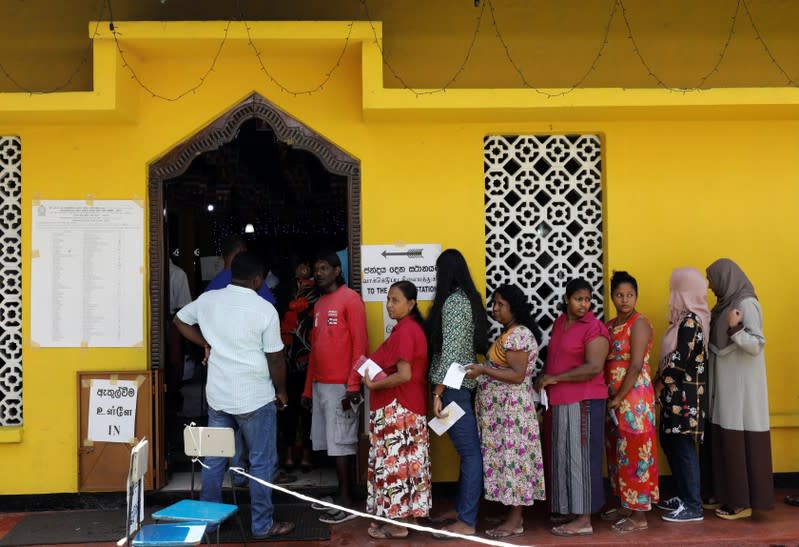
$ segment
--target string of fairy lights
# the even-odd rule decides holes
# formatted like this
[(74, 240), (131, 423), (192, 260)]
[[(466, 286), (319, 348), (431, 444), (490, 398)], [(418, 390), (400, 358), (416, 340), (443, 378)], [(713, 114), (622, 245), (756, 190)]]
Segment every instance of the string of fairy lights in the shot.
[(628, 38), (632, 44), (634, 53), (647, 71), (649, 76), (656, 82), (659, 87), (673, 91), (687, 92), (692, 91), (701, 91), (707, 79), (717, 72), (719, 67), (724, 59), (729, 46), (735, 33), (735, 29), (741, 4), (746, 0), (736, 0), (735, 10), (732, 17), (726, 40), (715, 64), (710, 71), (701, 77), (698, 82), (693, 88), (669, 86), (651, 67), (641, 52), (641, 48), (635, 38), (627, 11), (622, 0), (616, 0), (616, 4), (621, 8), (621, 12)]
[[(490, 25), (502, 47), (507, 61), (518, 75), (523, 86), (549, 98), (564, 96), (582, 88), (585, 81), (597, 71), (604, 52), (610, 41), (611, 30), (615, 19), (621, 16), (626, 36), (638, 61), (657, 86), (670, 91), (686, 93), (704, 91), (708, 79), (719, 71), (735, 35), (741, 13), (745, 14), (755, 38), (766, 56), (784, 78), (787, 86), (799, 87), (799, 83), (793, 78), (775, 56), (761, 32), (746, 0), (734, 0), (734, 9), (724, 41), (713, 65), (708, 72), (699, 77), (696, 85), (692, 87), (670, 86), (658, 73), (644, 54), (643, 48), (633, 31), (632, 16), (623, 0), (611, 0), (610, 10), (600, 43), (592, 60), (571, 86), (553, 92), (532, 83), (512, 53), (511, 45), (501, 30), (493, 0), (475, 1), (480, 10), (475, 19), (475, 27), (460, 63), (443, 85), (430, 89), (420, 89), (408, 84), (406, 79), (389, 60), (376, 27), (372, 21), (367, 0), (360, 0), (361, 10), (371, 29), (374, 42), (380, 52), (384, 66), (401, 87), (417, 97), (445, 92), (454, 87), (466, 69), (478, 40), (487, 10), (490, 16)], [(107, 10), (109, 18), (109, 28), (123, 65), (130, 75), (132, 80), (155, 99), (173, 102), (198, 91), (206, 82), (216, 67), (229, 36), (230, 27), (235, 23), (243, 23), (247, 36), (247, 43), (265, 77), (282, 92), (293, 96), (310, 95), (321, 92), (341, 66), (350, 43), (355, 21), (348, 23), (341, 51), (329, 69), (322, 75), (318, 84), (304, 89), (297, 89), (284, 83), (274, 75), (251, 33), (251, 27), (240, 5), (240, 0), (236, 0), (236, 14), (228, 19), (218, 46), (207, 68), (194, 83), (184, 90), (171, 95), (160, 92), (144, 81), (128, 59), (124, 47), (124, 31), (115, 26), (111, 0), (102, 0), (97, 21), (84, 54), (63, 83), (46, 90), (34, 90), (23, 84), (0, 63), (0, 73), (18, 89), (31, 95), (50, 94), (70, 88), (75, 78), (87, 64), (92, 54), (92, 43), (99, 33), (100, 22)]]
[(105, 13), (107, 0), (101, 0), (99, 11), (94, 28), (84, 52), (79, 61), (62, 84), (57, 85), (51, 88), (43, 90), (35, 90), (28, 87), (23, 84), (8, 71), (2, 63), (0, 63), (0, 72), (19, 90), (32, 95), (37, 94), (49, 94), (59, 92), (70, 87), (74, 79), (87, 64), (92, 54), (93, 42), (99, 32), (100, 24)]
[(772, 62), (783, 75), (785, 77), (788, 84), (795, 87), (799, 86), (795, 80), (789, 76), (787, 72), (776, 59), (759, 31), (757, 26), (753, 18), (747, 2), (744, 0), (740, 0), (746, 12), (756, 38), (759, 41), (765, 52)]
[(452, 87), (462, 73), (465, 69), (475, 44), (476, 44), (485, 11), (485, 8), (489, 1), (482, 3), (480, 12), (477, 18), (474, 32), (466, 52), (464, 58), (459, 67), (445, 84), (439, 88), (433, 89), (419, 90), (407, 84), (405, 80), (392, 65), (387, 58), (377, 31), (372, 21), (366, 0), (361, 0), (361, 5), (364, 11), (365, 18), (369, 23), (373, 35), (374, 41), (380, 52), (384, 65), (396, 80), (400, 83), (402, 87), (408, 90), (418, 97), (424, 95), (429, 95), (443, 92)]
[[(132, 79), (144, 90), (154, 98), (169, 102), (175, 102), (190, 94), (194, 93), (204, 85), (208, 77), (214, 70), (227, 40), (230, 28), (233, 22), (232, 18), (227, 21), (224, 31), (224, 36), (220, 41), (214, 56), (205, 72), (199, 77), (197, 83), (187, 89), (172, 96), (167, 96), (153, 89), (141, 79), (131, 64), (125, 56), (125, 52), (120, 43), (119, 36), (125, 37), (115, 26), (112, 19), (110, 23), (110, 29), (124, 68), (130, 73)], [(110, 12), (110, 0), (106, 0), (109, 5), (109, 14)]]
[(595, 70), (605, 48), (609, 41), (608, 39), (613, 21), (615, 17), (619, 3), (617, 0), (613, 0), (610, 14), (606, 23), (601, 45), (598, 49), (596, 54), (589, 67), (583, 74), (570, 88), (554, 93), (538, 88), (529, 82), (520, 66), (514, 59), (510, 51), (510, 47), (501, 32), (497, 20), (493, 4), (490, 0), (485, 1), (490, 7), (491, 19), (495, 32), (497, 38), (504, 49), (507, 60), (518, 74), (523, 85), (534, 90), (539, 94), (543, 95), (550, 98), (566, 95), (578, 89), (581, 85)]

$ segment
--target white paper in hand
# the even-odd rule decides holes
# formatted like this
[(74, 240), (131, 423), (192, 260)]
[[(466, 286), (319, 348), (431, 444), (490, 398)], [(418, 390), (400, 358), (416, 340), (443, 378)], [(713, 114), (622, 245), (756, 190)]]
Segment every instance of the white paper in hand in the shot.
[(366, 359), (363, 363), (356, 371), (362, 376), (368, 373), (370, 380), (374, 381), (377, 375), (383, 372), (383, 370), (377, 363), (370, 359)]
[(434, 418), (428, 421), (428, 425), (435, 433), (441, 436), (465, 414), (465, 412), (457, 403), (453, 401), (442, 410), (441, 414), (445, 416), (444, 418)]
[(532, 397), (533, 401), (539, 403), (546, 409), (548, 409), (548, 398), (547, 393), (545, 388), (540, 390), (540, 392), (533, 389), (532, 393)]
[(446, 386), (455, 389), (460, 389), (466, 373), (466, 370), (464, 366), (458, 363), (452, 363), (447, 372), (442, 383)]

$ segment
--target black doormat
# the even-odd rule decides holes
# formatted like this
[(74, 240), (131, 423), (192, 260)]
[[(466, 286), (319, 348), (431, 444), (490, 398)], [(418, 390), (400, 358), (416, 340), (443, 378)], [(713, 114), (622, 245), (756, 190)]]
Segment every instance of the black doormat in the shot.
[[(0, 546), (47, 545), (58, 544), (75, 544), (116, 541), (124, 536), (124, 510), (69, 511), (28, 514), (14, 526), (0, 541)], [(250, 530), (251, 514), (249, 505), (240, 506), (239, 511), (247, 542), (329, 540), (331, 536), (330, 526), (318, 521), (320, 513), (311, 509), (308, 504), (281, 504), (275, 506), (275, 519), (295, 522), (295, 528), (292, 533), (269, 540), (252, 540)], [(220, 530), (220, 540), (224, 543), (242, 543), (242, 538), (235, 515), (223, 524)], [(149, 515), (160, 508), (149, 508), (145, 509)], [(145, 524), (151, 523), (150, 519), (146, 519)]]

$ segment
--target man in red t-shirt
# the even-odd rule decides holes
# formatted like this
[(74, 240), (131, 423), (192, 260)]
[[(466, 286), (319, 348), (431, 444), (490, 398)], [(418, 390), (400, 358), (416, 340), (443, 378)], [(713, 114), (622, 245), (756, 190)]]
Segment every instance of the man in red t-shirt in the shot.
[[(320, 295), (314, 310), (314, 324), (311, 336), (311, 349), (302, 404), (312, 407), (311, 439), (314, 450), (324, 450), (335, 459), (339, 489), (336, 504), (352, 507), (351, 485), (354, 456), (357, 452), (359, 408), (361, 401), (361, 378), (353, 367), (357, 360), (368, 353), (368, 344), (364, 305), (359, 295), (345, 285), (341, 273), (341, 262), (334, 252), (319, 253), (314, 265), (314, 275)], [(318, 520), (330, 524), (335, 524), (351, 520), (355, 515), (314, 504), (315, 509), (326, 511)]]

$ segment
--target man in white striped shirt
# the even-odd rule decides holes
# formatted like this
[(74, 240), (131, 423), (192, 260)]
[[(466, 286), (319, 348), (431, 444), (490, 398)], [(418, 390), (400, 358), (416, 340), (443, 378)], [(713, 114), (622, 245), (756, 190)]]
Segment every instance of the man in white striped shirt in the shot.
[[(179, 311), (175, 319), (176, 326), (187, 339), (205, 348), (208, 371), (206, 394), (209, 406), (208, 427), (231, 427), (240, 430), (249, 449), (250, 473), (260, 479), (271, 481), (277, 468), (276, 431), (276, 410), (287, 404), (285, 363), (277, 313), (273, 306), (257, 294), (265, 275), (263, 264), (254, 253), (243, 252), (236, 255), (232, 263), (232, 281), (226, 288), (206, 292)], [(290, 533), (294, 527), (293, 523), (273, 521), (271, 489), (251, 480), (250, 488), (252, 504), (252, 533), (255, 538), (265, 538)], [(219, 502), (227, 458), (208, 457), (202, 473), (202, 500)]]

